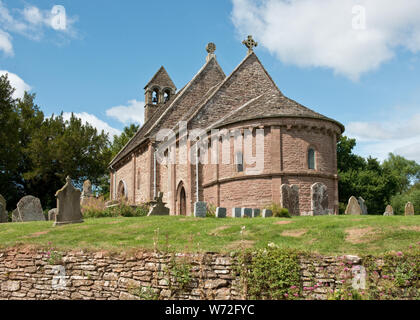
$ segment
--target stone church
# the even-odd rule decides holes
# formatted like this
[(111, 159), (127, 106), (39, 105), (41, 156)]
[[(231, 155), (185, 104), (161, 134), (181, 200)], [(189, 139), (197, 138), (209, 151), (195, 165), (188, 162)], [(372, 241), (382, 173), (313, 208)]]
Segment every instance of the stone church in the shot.
[[(338, 213), (338, 185), (336, 147), (337, 140), (344, 130), (344, 126), (338, 122), (313, 111), (291, 99), (286, 97), (276, 85), (254, 52), (257, 43), (250, 36), (243, 43), (248, 49), (246, 56), (227, 77), (215, 58), (215, 44), (209, 43), (206, 48), (208, 53), (205, 63), (198, 72), (182, 89), (178, 90), (165, 69), (161, 67), (145, 87), (145, 123), (110, 163), (110, 187), (112, 200), (124, 199), (133, 205), (151, 201), (161, 192), (171, 215), (191, 215), (194, 210), (194, 202), (203, 201), (216, 207), (226, 207), (229, 215), (233, 208), (263, 208), (273, 203), (281, 204), (294, 215), (313, 215)], [(157, 161), (157, 153), (162, 154), (161, 146), (168, 145), (168, 140), (157, 139), (160, 131), (169, 129), (172, 133), (171, 158), (179, 159), (181, 152), (181, 141), (185, 141), (185, 149), (190, 156), (195, 147), (197, 158), (188, 156), (186, 161)], [(199, 154), (198, 139), (184, 139), (188, 132), (199, 129), (210, 138), (215, 130), (222, 132), (208, 144), (208, 153)], [(255, 156), (263, 159), (262, 170), (249, 170), (253, 165), (243, 161), (243, 150), (236, 148), (236, 139)], [(223, 151), (231, 161), (201, 161), (202, 157), (221, 159)], [(187, 130), (181, 130), (181, 123), (185, 126)], [(163, 154), (168, 158), (168, 148)], [(240, 132), (234, 136), (230, 132)]]

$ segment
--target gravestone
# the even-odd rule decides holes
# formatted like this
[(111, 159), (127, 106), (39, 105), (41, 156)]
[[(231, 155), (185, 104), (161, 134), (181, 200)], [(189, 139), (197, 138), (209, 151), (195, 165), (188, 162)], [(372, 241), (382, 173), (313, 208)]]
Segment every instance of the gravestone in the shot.
[(311, 187), (311, 211), (312, 215), (328, 215), (328, 190), (326, 185), (322, 183), (319, 182), (314, 184)]
[(394, 214), (394, 213), (393, 209), (391, 205), (387, 205), (387, 206), (383, 215), (386, 216), (393, 216)]
[(55, 221), (55, 219), (57, 212), (57, 208), (55, 208), (50, 210), (49, 209), (48, 216), (48, 220), (51, 221)]
[(17, 207), (17, 212), (15, 213), (17, 222), (40, 221), (45, 221), (45, 216), (44, 216), (40, 200), (38, 198), (29, 195), (24, 197), (18, 202)]
[(21, 221), (19, 217), (18, 210), (16, 209), (12, 211), (12, 222), (21, 222)]
[(204, 218), (206, 217), (207, 209), (207, 203), (202, 201), (199, 201), (194, 203), (194, 217)]
[(415, 214), (414, 211), (414, 207), (412, 203), (410, 202), (408, 202), (405, 206), (405, 216), (410, 216)]
[(222, 207), (217, 207), (216, 210), (216, 215), (215, 213), (216, 218), (226, 218), (227, 213), (227, 209)]
[(260, 215), (260, 209), (258, 208), (254, 208), (252, 211), (252, 216), (253, 218), (261, 216)]
[(299, 208), (299, 187), (296, 185), (281, 184), (281, 204), (282, 208), (287, 208), (292, 216), (298, 216), (300, 215)]
[(164, 202), (163, 201), (163, 192), (159, 192), (157, 197), (154, 197), (156, 198), (148, 203), (152, 206), (151, 207), (147, 216), (158, 216), (169, 215), (170, 211), (169, 208), (165, 207), (166, 203)]
[(80, 200), (82, 205), (88, 202), (89, 198), (93, 197), (92, 186), (90, 179), (83, 182), (83, 187)]
[(241, 208), (232, 208), (232, 218), (240, 218), (241, 216)]
[(268, 218), (273, 216), (272, 210), (268, 209), (263, 209), (262, 213), (262, 217), (264, 218)]
[(348, 201), (348, 203), (345, 212), (346, 215), (360, 215), (362, 214), (362, 210), (357, 199), (353, 196), (352, 195)]
[(76, 189), (73, 185), (70, 177), (66, 177), (66, 183), (62, 189), (58, 190), (55, 195), (57, 199), (57, 213), (56, 211), (54, 226), (77, 223), (82, 223), (83, 219), (81, 210), (80, 205), (80, 197), (81, 193), (79, 189)]
[(368, 214), (368, 210), (366, 204), (365, 205), (365, 200), (361, 197), (359, 197), (358, 200), (359, 205), (361, 209), (362, 215), (366, 215)]
[(4, 223), (8, 222), (8, 216), (6, 208), (7, 208), (7, 204), (5, 199), (0, 193), (0, 223)]
[(252, 218), (252, 209), (250, 208), (241, 208), (241, 218)]

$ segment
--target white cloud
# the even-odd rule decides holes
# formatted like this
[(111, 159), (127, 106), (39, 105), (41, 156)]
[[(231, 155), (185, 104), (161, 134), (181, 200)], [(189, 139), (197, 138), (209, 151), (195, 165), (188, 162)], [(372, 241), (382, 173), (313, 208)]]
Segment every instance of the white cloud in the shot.
[[(243, 36), (251, 33), (259, 43), (285, 63), (293, 64), (303, 67), (324, 67), (333, 69), (335, 73), (342, 74), (354, 80), (358, 79), (362, 74), (375, 69), (385, 62), (393, 58), (397, 48), (401, 47), (415, 53), (420, 52), (420, 1), (406, 0), (395, 1), (391, 0), (269, 0), (262, 1), (251, 0), (233, 0), (232, 20), (238, 32)], [(353, 21), (359, 13), (353, 13), (352, 9), (358, 4), (366, 10), (366, 29), (353, 29)]]
[(381, 160), (385, 159), (390, 152), (406, 157), (408, 159), (420, 162), (420, 112), (407, 119), (381, 122), (350, 122), (346, 127), (346, 135), (356, 139), (358, 143), (357, 149), (364, 156), (373, 155)]
[(14, 55), (12, 42), (11, 41), (11, 37), (9, 33), (2, 31), (0, 28), (0, 51), (2, 51), (8, 56), (12, 56)]
[(31, 86), (24, 82), (24, 80), (22, 79), (17, 75), (8, 71), (2, 70), (0, 70), (0, 76), (6, 74), (8, 74), (8, 78), (10, 82), (11, 86), (15, 88), (15, 91), (13, 95), (14, 98), (21, 98), (24, 96), (24, 92), (26, 91), (30, 91), (31, 90)]
[(129, 100), (127, 105), (122, 105), (113, 107), (107, 110), (106, 111), (106, 115), (116, 119), (120, 122), (126, 125), (133, 123), (142, 124), (144, 121), (144, 102), (135, 100)]
[[(90, 125), (94, 127), (100, 132), (103, 130), (105, 133), (109, 133), (110, 138), (112, 139), (114, 135), (120, 135), (121, 131), (112, 127), (107, 123), (101, 120), (94, 115), (84, 112), (80, 113), (74, 113), (74, 116), (81, 119), (83, 123), (89, 123)], [(63, 115), (63, 119), (68, 121), (71, 117), (71, 113), (69, 112), (64, 112)]]

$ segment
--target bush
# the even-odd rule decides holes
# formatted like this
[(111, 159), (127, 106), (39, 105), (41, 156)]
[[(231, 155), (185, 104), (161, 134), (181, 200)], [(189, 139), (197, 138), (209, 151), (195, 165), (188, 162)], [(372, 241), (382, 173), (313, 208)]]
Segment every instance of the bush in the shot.
[(92, 218), (115, 217), (119, 216), (124, 217), (141, 217), (146, 216), (149, 210), (149, 206), (145, 204), (141, 204), (138, 206), (131, 206), (124, 202), (118, 204), (111, 207), (106, 207), (104, 199), (102, 198), (91, 198), (83, 205), (82, 210), (83, 216), (86, 218)]
[(287, 208), (282, 208), (279, 204), (273, 203), (272, 204), (266, 207), (266, 209), (268, 209), (272, 211), (273, 213), (273, 217), (284, 217), (291, 218), (291, 216)]
[(216, 213), (216, 208), (217, 210), (216, 206), (210, 203), (208, 205), (207, 203), (207, 208), (206, 217), (215, 217)]
[(405, 208), (405, 206), (407, 202), (411, 202), (413, 204), (415, 211), (416, 214), (420, 214), (420, 186), (415, 185), (417, 186), (413, 186), (410, 190), (405, 193), (394, 196), (391, 199), (391, 204), (396, 214), (404, 214)]

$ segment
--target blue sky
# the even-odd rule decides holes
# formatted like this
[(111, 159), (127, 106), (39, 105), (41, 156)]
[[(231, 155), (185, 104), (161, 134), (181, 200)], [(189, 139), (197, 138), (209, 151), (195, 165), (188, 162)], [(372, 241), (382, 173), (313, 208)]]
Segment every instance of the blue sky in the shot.
[[(316, 0), (267, 0), (263, 2), (255, 0), (200, 1), (196, 0), (164, 1), (86, 1), (76, 0), (66, 1), (0, 0), (0, 73), (8, 72), (17, 90), (17, 96), (25, 89), (37, 94), (36, 101), (46, 115), (74, 112), (86, 121), (111, 133), (118, 133), (126, 124), (143, 119), (144, 86), (163, 64), (178, 88), (182, 88), (204, 64), (206, 55), (205, 47), (208, 42), (217, 43), (216, 59), (228, 75), (245, 56), (247, 50), (240, 42), (252, 33), (259, 44), (255, 51), (266, 68), (284, 94), (318, 112), (342, 122), (346, 127), (346, 135), (358, 138), (357, 154), (384, 159), (390, 151), (420, 162), (420, 0), (391, 1), (387, 0), (326, 0), (321, 4)], [(59, 4), (65, 9), (66, 20), (65, 29), (55, 26), (52, 8)]]

